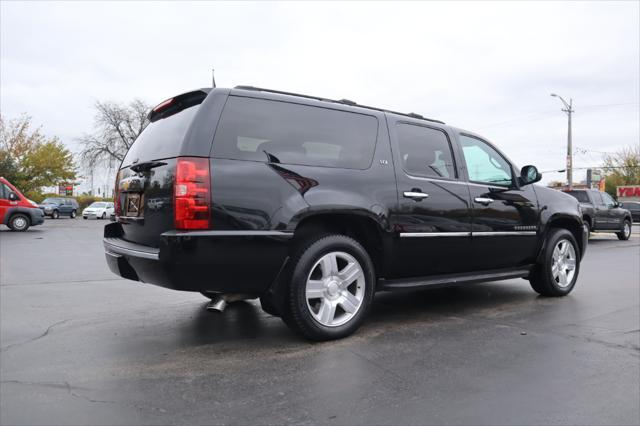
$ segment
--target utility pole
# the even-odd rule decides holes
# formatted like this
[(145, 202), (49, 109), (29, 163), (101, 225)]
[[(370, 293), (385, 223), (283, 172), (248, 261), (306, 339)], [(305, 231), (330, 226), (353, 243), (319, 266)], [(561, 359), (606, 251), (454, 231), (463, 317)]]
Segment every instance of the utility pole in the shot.
[(573, 185), (572, 172), (573, 168), (572, 159), (572, 114), (574, 111), (572, 108), (572, 98), (568, 103), (560, 96), (556, 94), (552, 93), (550, 96), (559, 98), (565, 107), (566, 108), (561, 110), (566, 113), (568, 117), (568, 131), (567, 146), (566, 169), (567, 173), (568, 189), (571, 190)]

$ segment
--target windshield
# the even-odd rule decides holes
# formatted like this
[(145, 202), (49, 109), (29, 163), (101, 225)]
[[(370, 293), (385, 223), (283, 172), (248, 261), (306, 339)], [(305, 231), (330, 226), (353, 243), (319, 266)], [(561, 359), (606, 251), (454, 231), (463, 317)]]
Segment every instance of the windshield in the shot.
[(106, 204), (107, 203), (101, 202), (94, 202), (88, 207), (97, 208), (105, 208)]
[(567, 193), (575, 198), (580, 202), (585, 203), (589, 203), (589, 199), (587, 193), (584, 191), (567, 191)]
[(60, 204), (61, 200), (59, 199), (51, 198), (47, 198), (41, 203), (44, 204)]

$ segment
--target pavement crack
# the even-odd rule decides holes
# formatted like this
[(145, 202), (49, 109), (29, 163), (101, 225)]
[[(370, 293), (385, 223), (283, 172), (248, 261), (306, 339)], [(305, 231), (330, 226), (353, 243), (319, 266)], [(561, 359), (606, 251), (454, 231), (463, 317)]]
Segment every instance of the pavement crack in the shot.
[(4, 347), (0, 348), (0, 352), (5, 352), (10, 349), (18, 346), (22, 346), (26, 344), (34, 342), (47, 336), (54, 328), (68, 322), (72, 319), (66, 319), (61, 321), (60, 321), (50, 325), (41, 335), (35, 337), (22, 342), (11, 344)]

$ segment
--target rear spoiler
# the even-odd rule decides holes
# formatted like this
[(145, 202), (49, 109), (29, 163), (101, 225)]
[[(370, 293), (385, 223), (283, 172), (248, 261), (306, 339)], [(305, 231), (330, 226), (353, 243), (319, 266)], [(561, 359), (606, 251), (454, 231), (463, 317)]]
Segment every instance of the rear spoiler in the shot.
[(148, 114), (147, 118), (152, 122), (168, 117), (192, 106), (202, 103), (210, 91), (210, 88), (204, 88), (194, 91), (185, 93), (168, 99), (155, 106)]

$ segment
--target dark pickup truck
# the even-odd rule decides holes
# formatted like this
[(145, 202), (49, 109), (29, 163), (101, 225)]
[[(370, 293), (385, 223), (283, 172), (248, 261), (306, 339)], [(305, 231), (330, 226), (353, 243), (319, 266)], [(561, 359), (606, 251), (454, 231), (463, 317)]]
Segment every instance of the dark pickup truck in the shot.
[(621, 207), (608, 193), (595, 190), (572, 190), (566, 192), (578, 200), (582, 211), (584, 224), (588, 227), (590, 232), (614, 232), (620, 240), (628, 240), (631, 234), (632, 218), (630, 211)]

